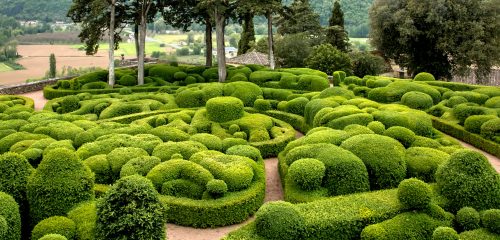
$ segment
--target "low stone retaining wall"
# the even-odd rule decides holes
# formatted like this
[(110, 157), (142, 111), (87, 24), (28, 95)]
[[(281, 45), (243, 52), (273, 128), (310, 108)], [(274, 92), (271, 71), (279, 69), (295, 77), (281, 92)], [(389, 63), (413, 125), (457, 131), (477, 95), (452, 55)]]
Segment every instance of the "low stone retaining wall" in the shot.
[(68, 76), (70, 77), (57, 78), (44, 80), (28, 83), (6, 86), (0, 86), (0, 94), (6, 94), (13, 95), (26, 93), (43, 90), (44, 87), (48, 85), (54, 84), (59, 80), (67, 80), (73, 78), (77, 76)]

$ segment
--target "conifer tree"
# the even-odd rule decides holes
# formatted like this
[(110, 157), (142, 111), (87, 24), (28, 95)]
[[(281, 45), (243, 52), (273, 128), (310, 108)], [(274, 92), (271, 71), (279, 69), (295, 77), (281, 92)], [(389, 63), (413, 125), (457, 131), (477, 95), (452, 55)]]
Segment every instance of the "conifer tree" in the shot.
[(344, 14), (341, 8), (339, 1), (335, 1), (331, 16), (329, 22), (329, 26), (327, 30), (327, 37), (326, 41), (338, 49), (344, 52), (347, 52), (349, 48), (349, 39), (347, 33), (344, 28)]

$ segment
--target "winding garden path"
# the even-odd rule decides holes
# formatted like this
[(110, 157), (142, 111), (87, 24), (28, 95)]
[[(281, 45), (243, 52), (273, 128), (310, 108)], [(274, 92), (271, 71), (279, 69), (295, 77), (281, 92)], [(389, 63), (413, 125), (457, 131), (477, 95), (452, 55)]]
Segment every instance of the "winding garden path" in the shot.
[[(215, 240), (220, 239), (228, 233), (246, 224), (247, 222), (253, 220), (251, 218), (242, 223), (228, 226), (210, 229), (198, 229), (171, 224), (167, 224), (167, 236), (169, 240)], [(265, 202), (272, 201), (283, 200), (283, 191), (280, 178), (278, 171), (278, 159), (276, 158), (265, 159), (266, 181), (266, 191)], [(32, 98), (35, 102), (35, 110), (41, 110), (47, 101), (43, 96), (43, 91), (37, 91), (21, 95)], [(467, 143), (460, 141), (460, 143), (465, 147), (480, 152), (485, 155), (496, 170), (496, 171), (500, 173), (500, 159), (494, 156), (476, 148)], [(296, 137), (299, 138), (303, 136), (303, 133), (297, 132)]]

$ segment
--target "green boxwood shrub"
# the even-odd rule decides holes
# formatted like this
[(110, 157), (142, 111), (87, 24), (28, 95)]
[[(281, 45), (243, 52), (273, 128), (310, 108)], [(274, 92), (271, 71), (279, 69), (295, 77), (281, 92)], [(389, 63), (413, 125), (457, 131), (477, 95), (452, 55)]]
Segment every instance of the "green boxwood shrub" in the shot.
[(493, 110), (483, 107), (466, 104), (459, 104), (454, 107), (452, 112), (455, 117), (459, 122), (460, 124), (464, 124), (465, 120), (469, 117), (473, 115), (497, 115), (497, 113)]
[(384, 124), (378, 121), (373, 121), (369, 123), (368, 123), (367, 127), (375, 133), (380, 135), (384, 134), (385, 130), (386, 130)]
[(434, 105), (441, 101), (441, 93), (437, 90), (430, 86), (426, 84), (420, 84), (416, 82), (400, 81), (396, 81), (384, 87), (373, 89), (369, 92), (368, 97), (371, 100), (381, 103), (389, 103), (396, 102), (400, 101), (403, 95), (408, 92), (415, 91), (425, 93), (432, 97)]
[(134, 175), (118, 180), (103, 198), (99, 199), (97, 203), (97, 211), (96, 232), (95, 236), (97, 240), (118, 239), (165, 239), (166, 210), (164, 205), (160, 201), (158, 194), (150, 180), (140, 176)]
[(321, 91), (330, 87), (329, 82), (326, 78), (320, 76), (303, 74), (305, 75), (303, 75), (299, 76), (297, 87), (298, 90), (313, 91)]
[(500, 96), (495, 96), (497, 97), (493, 97), (487, 100), (484, 104), (485, 107), (492, 108), (500, 108)]
[(228, 187), (226, 183), (222, 180), (216, 179), (215, 179), (208, 181), (206, 186), (207, 192), (212, 196), (210, 197), (218, 198), (222, 197), (228, 191)]
[(0, 235), (1, 239), (10, 240), (17, 240), (21, 239), (21, 216), (19, 210), (19, 206), (16, 202), (14, 198), (8, 194), (0, 191), (0, 228), (4, 231), (0, 231)]
[(231, 147), (226, 150), (226, 154), (230, 155), (234, 155), (247, 157), (257, 162), (258, 161), (263, 160), (260, 151), (256, 148), (252, 146), (248, 145), (236, 145)]
[(74, 208), (68, 213), (68, 217), (74, 221), (76, 225), (76, 239), (83, 240), (95, 240), (95, 228), (97, 215), (96, 212), (96, 201), (89, 201), (80, 204)]
[(112, 173), (115, 175), (116, 179), (117, 179), (123, 166), (124, 165), (130, 160), (134, 158), (146, 156), (150, 156), (149, 155), (144, 149), (132, 147), (124, 147), (120, 148), (117, 148), (107, 154), (107, 159), (110, 165)]
[(481, 221), (482, 221), (484, 227), (493, 233), (500, 234), (500, 209), (490, 209), (483, 212), (482, 213)]
[(34, 225), (42, 220), (51, 216), (64, 215), (73, 207), (77, 204), (94, 198), (94, 194), (93, 190), (94, 182), (93, 176), (89, 168), (84, 165), (73, 151), (61, 148), (53, 150), (44, 155), (43, 160), (33, 174), (28, 178), (27, 189), (27, 196), (30, 207), (30, 214)]
[(300, 116), (304, 115), (305, 108), (309, 101), (307, 98), (303, 97), (299, 97), (291, 100), (287, 102), (285, 107), (285, 111), (293, 114), (302, 115)]
[(178, 153), (182, 155), (184, 159), (189, 159), (193, 154), (201, 151), (208, 150), (206, 146), (198, 142), (192, 141), (185, 141), (183, 142), (168, 142), (161, 144), (157, 145), (154, 149), (152, 155), (153, 156), (160, 158), (163, 162), (172, 159), (173, 155)]
[(185, 141), (189, 139), (190, 135), (187, 133), (177, 128), (173, 127), (166, 125), (168, 126), (160, 126), (150, 130), (149, 133), (160, 138), (161, 140), (165, 142), (172, 141), (176, 142)]
[(435, 229), (442, 226), (448, 227), (451, 225), (451, 221), (447, 219), (440, 219), (432, 217), (425, 213), (415, 212), (407, 212), (398, 215), (391, 219), (372, 225), (370, 225), (363, 230), (361, 234), (361, 239), (386, 239), (390, 240), (405, 239), (430, 239)]
[(458, 91), (452, 92), (454, 91), (450, 91), (443, 94), (443, 98), (449, 98), (455, 96), (461, 96), (467, 99), (468, 101), (469, 102), (479, 104), (481, 105), (485, 103), (489, 98), (489, 96), (487, 95), (476, 92), (468, 91)]
[(129, 75), (124, 75), (119, 79), (118, 78), (117, 83), (123, 86), (136, 86), (138, 83), (137, 78), (135, 76)]
[(436, 149), (423, 147), (411, 147), (406, 150), (405, 158), (407, 166), (407, 176), (410, 177), (417, 178), (426, 182), (435, 182), (435, 178), (434, 176), (438, 166), (442, 164), (449, 159), (449, 154), (445, 152)]
[(209, 150), (213, 150), (220, 151), (222, 150), (222, 140), (218, 137), (214, 135), (205, 133), (197, 133), (199, 134), (192, 135), (188, 140), (198, 142), (206, 146)]
[(281, 201), (268, 203), (262, 206), (257, 213), (255, 222), (256, 230), (259, 235), (268, 239), (275, 239), (286, 240), (301, 239), (304, 233), (305, 224), (304, 219), (295, 206), (289, 203)]
[(372, 190), (396, 187), (406, 176), (406, 164), (404, 160), (404, 146), (396, 140), (389, 137), (372, 134), (360, 134), (352, 137), (344, 141), (341, 145), (341, 147), (350, 151), (360, 158), (365, 164), (368, 170), (370, 182), (370, 186)]
[(402, 96), (401, 101), (402, 104), (414, 109), (424, 110), (428, 109), (433, 106), (433, 101), (432, 97), (425, 93), (415, 91), (411, 91), (406, 93)]
[(308, 158), (303, 158), (305, 159), (300, 159), (292, 163), (289, 168), (287, 176), (294, 182), (302, 189), (307, 190), (314, 190), (320, 187), (323, 179), (325, 175), (326, 168), (324, 163), (316, 159)]
[(464, 126), (465, 130), (466, 130), (473, 133), (480, 134), (481, 128), (481, 127), (484, 123), (489, 121), (490, 120), (499, 118), (497, 116), (489, 115), (473, 115), (468, 117), (467, 117), (464, 123)]
[(249, 82), (234, 82), (230, 83), (224, 84), (223, 91), (224, 96), (229, 96), (237, 98), (241, 100), (245, 106), (253, 106), (254, 103), (256, 99), (261, 98), (263, 94), (263, 92), (259, 86), (253, 83)]
[(480, 134), (482, 136), (487, 139), (490, 139), (498, 143), (500, 143), (500, 118), (496, 118), (489, 120), (481, 125)]
[(465, 98), (461, 96), (453, 96), (449, 98), (445, 104), (447, 107), (452, 108), (459, 104), (466, 103), (468, 103), (468, 100)]
[(460, 231), (468, 231), (472, 230), (477, 229), (480, 227), (480, 220), (481, 220), (479, 212), (478, 212), (473, 208), (469, 207), (465, 207), (460, 209), (457, 213), (455, 217), (455, 221)]
[(414, 132), (404, 127), (397, 126), (393, 126), (384, 131), (383, 135), (393, 138), (397, 140), (407, 148), (410, 147), (415, 140), (416, 136)]
[(432, 74), (425, 72), (421, 72), (419, 73), (414, 77), (413, 81), (434, 81), (436, 80)]
[(271, 110), (271, 102), (268, 100), (260, 99), (256, 99), (253, 105), (256, 110), (263, 112), (270, 110)]
[(43, 220), (36, 225), (33, 230), (31, 235), (31, 239), (39, 239), (46, 235), (51, 234), (58, 234), (63, 236), (69, 239), (75, 239), (76, 231), (76, 226), (73, 220), (66, 217), (60, 216), (54, 216)]
[(68, 240), (65, 236), (58, 234), (48, 234), (39, 239), (40, 240)]
[(432, 235), (432, 240), (459, 240), (459, 236), (457, 232), (452, 228), (450, 227), (439, 227), (435, 229)]
[(111, 87), (105, 82), (101, 82), (99, 81), (97, 82), (93, 82), (87, 83), (81, 86), (82, 91), (83, 90), (94, 89), (107, 89)]
[(100, 155), (95, 155), (88, 158), (83, 161), (84, 164), (91, 169), (91, 170), (94, 174), (95, 178), (95, 182), (101, 184), (111, 184), (113, 179), (113, 174), (111, 170), (111, 167), (107, 158), (105, 154), (98, 154)]
[(80, 100), (77, 96), (71, 95), (72, 96), (67, 96), (63, 98), (62, 97), (61, 106), (62, 113), (67, 113), (75, 111), (79, 109), (80, 107)]
[(244, 111), (243, 107), (244, 107), (243, 103), (240, 99), (233, 97), (219, 97), (208, 100), (206, 104), (207, 114), (210, 120), (217, 122), (225, 122), (238, 119), (243, 117)]
[(153, 156), (142, 156), (134, 158), (133, 158), (123, 165), (120, 172), (120, 178), (122, 178), (128, 176), (138, 174), (136, 175), (146, 176), (149, 171), (157, 165), (161, 163), (161, 159), (158, 158)]
[(447, 208), (453, 212), (457, 211), (463, 207), (469, 206), (479, 210), (483, 210), (493, 208), (499, 206), (500, 202), (500, 176), (482, 154), (471, 150), (459, 150), (452, 154), (448, 161), (439, 166), (435, 176), (439, 192), (448, 200)]
[(175, 73), (180, 71), (181, 70), (177, 67), (165, 65), (157, 65), (149, 69), (149, 76), (152, 77), (159, 77), (168, 82), (174, 82), (175, 80), (174, 75)]
[(404, 208), (408, 210), (424, 210), (428, 208), (431, 203), (432, 192), (430, 186), (424, 182), (414, 178), (406, 179), (401, 182), (398, 187), (398, 198)]
[(149, 108), (150, 107), (139, 104), (116, 103), (112, 104), (103, 110), (99, 116), (99, 119), (107, 119), (126, 115), (143, 112), (144, 111), (149, 110)]

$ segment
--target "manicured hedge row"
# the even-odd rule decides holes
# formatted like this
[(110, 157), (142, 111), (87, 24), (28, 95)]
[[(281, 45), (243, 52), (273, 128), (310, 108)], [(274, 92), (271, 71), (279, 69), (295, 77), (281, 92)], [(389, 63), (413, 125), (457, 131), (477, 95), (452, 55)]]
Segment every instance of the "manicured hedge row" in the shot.
[[(356, 194), (336, 197), (325, 200), (321, 200), (309, 203), (294, 205), (301, 216), (303, 216), (305, 225), (303, 230), (305, 231), (300, 239), (359, 239), (363, 228), (372, 223), (381, 222), (394, 217), (401, 212), (401, 206), (397, 198), (397, 190), (387, 190)], [(227, 240), (268, 239), (257, 234), (255, 221), (240, 229), (229, 234), (223, 239)]]
[(432, 117), (433, 125), (435, 128), (441, 131), (454, 137), (470, 144), (495, 156), (500, 158), (500, 144), (494, 142), (486, 139), (479, 135), (467, 131), (461, 126), (436, 117)]

